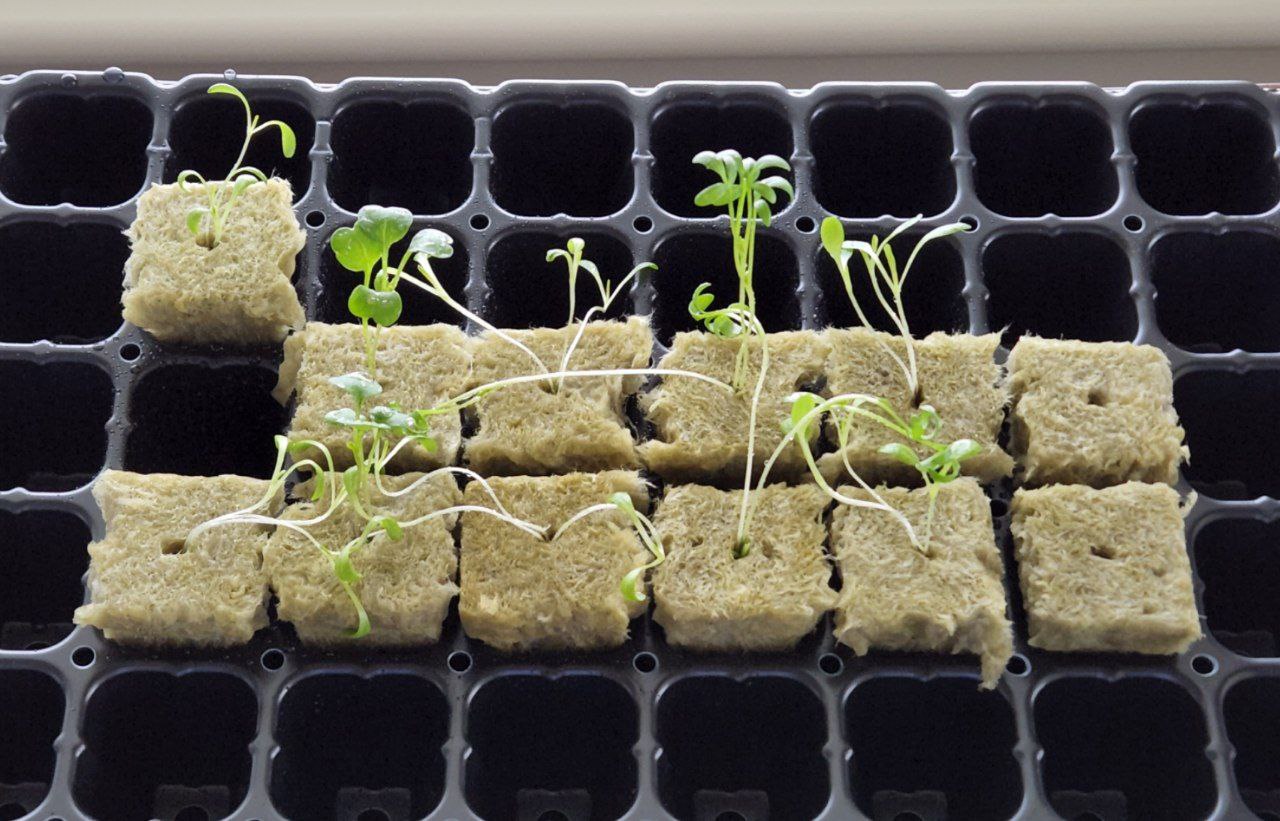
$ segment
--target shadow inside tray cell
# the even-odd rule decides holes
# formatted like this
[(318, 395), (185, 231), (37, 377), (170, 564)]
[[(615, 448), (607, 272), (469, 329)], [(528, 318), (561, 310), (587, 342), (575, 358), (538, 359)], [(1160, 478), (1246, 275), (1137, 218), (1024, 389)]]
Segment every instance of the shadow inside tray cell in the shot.
[[(344, 106), (333, 120), (330, 135), (333, 159), (329, 169), (328, 187), (335, 204), (354, 213), (367, 204), (403, 207), (416, 214), (442, 214), (460, 207), (472, 191), (471, 155), (475, 142), (475, 126), (469, 114), (457, 104), (441, 100), (400, 103), (388, 100), (368, 100)], [(370, 140), (376, 138), (380, 149), (376, 151), (369, 150)]]
[(1203, 604), (1209, 630), (1218, 641), (1241, 655), (1256, 657), (1280, 657), (1280, 568), (1280, 523), (1270, 523), (1249, 519), (1230, 518), (1211, 521), (1195, 536), (1194, 553), (1198, 574), (1204, 585)]
[(72, 613), (84, 600), (82, 578), (88, 567), (87, 546), (91, 538), (88, 526), (76, 515), (65, 511), (37, 509), (18, 512), (0, 511), (0, 566), (7, 568), (0, 576), (0, 649), (11, 650), (37, 649), (58, 643), (73, 631)]
[[(326, 238), (320, 252), (319, 290), (313, 320), (329, 323), (357, 323), (348, 306), (348, 301), (354, 288), (362, 283), (363, 274), (350, 271), (339, 264)], [(463, 326), (465, 319), (437, 297), (403, 280), (397, 288), (404, 306), (397, 325), (425, 325), (441, 323)], [(454, 237), (453, 254), (448, 259), (433, 259), (430, 266), (449, 294), (460, 303), (466, 304), (465, 290), (469, 267), (467, 250), (458, 237)], [(391, 247), (391, 264), (398, 264), (413, 235), (424, 226), (415, 226), (404, 239)], [(405, 267), (405, 272), (418, 279), (422, 278), (418, 265), (410, 258)]]
[[(546, 232), (509, 234), (495, 242), (489, 250), (486, 267), (488, 291), (482, 316), (500, 328), (562, 327), (568, 319), (568, 269), (564, 260), (546, 261), (547, 251), (552, 248), (564, 248), (569, 238), (576, 236), (585, 242), (583, 258), (594, 262), (604, 280), (617, 285), (633, 268), (632, 253), (627, 245), (612, 235), (574, 231), (557, 233)], [(579, 320), (588, 309), (601, 303), (597, 285), (585, 271), (580, 271), (576, 283), (575, 315)], [(629, 293), (621, 293), (613, 302), (605, 318), (617, 318), (627, 313), (630, 307)], [(640, 276), (651, 276), (653, 272), (642, 272)]]
[(1155, 305), (1159, 327), (1170, 341), (1185, 349), (1202, 353), (1219, 353), (1237, 349), (1255, 352), (1280, 352), (1280, 323), (1276, 322), (1276, 310), (1280, 303), (1280, 237), (1261, 231), (1237, 230), (1224, 233), (1188, 232), (1168, 234), (1155, 243), (1151, 253), (1152, 277), (1157, 291)]
[(108, 337), (121, 325), (120, 301), (124, 263), (129, 253), (128, 241), (117, 227), (105, 224), (79, 223), (63, 226), (48, 222), (27, 220), (0, 226), (0, 288), (4, 289), (7, 308), (0, 317), (0, 342), (27, 343), (46, 340), (61, 344), (86, 344)]
[[(663, 239), (655, 250), (656, 271), (652, 272), (656, 293), (653, 317), (656, 334), (663, 343), (668, 344), (676, 332), (700, 330), (701, 326), (690, 317), (688, 310), (690, 299), (699, 284), (708, 282), (716, 299), (711, 308), (724, 307), (737, 299), (738, 281), (734, 266), (732, 244), (727, 233), (701, 231), (675, 234)], [(797, 293), (799, 277), (797, 260), (786, 242), (770, 235), (758, 235), (756, 244), (755, 281), (758, 296), (757, 313), (767, 332), (798, 330), (801, 326), (800, 307)]]
[(1076, 339), (1086, 341), (1131, 341), (1138, 329), (1135, 306), (1129, 292), (1132, 284), (1130, 267), (1123, 249), (1106, 235), (1084, 232), (1045, 234), (1028, 232), (999, 235), (988, 244), (982, 255), (983, 276), (989, 293), (989, 325), (994, 331), (1004, 328), (1003, 343), (1011, 347), (1024, 332), (1047, 338)]
[(718, 179), (713, 173), (691, 162), (696, 153), (705, 150), (717, 151), (731, 148), (750, 158), (772, 153), (789, 160), (793, 149), (791, 127), (784, 112), (766, 101), (740, 98), (719, 101), (705, 98), (678, 100), (662, 105), (657, 112), (651, 126), (650, 147), (654, 160), (652, 176), (652, 193), (659, 206), (670, 213), (684, 217), (716, 216), (724, 209), (694, 206), (695, 193)]
[(1208, 740), (1204, 716), (1190, 694), (1174, 682), (1157, 677), (1135, 677), (1112, 682), (1094, 678), (1062, 678), (1049, 683), (1036, 697), (1034, 712), (1037, 734), (1044, 751), (1041, 766), (1045, 790), (1055, 810), (1068, 818), (1093, 816), (1102, 821), (1125, 818), (1202, 819), (1213, 809), (1217, 799), (1212, 769), (1204, 750)]
[(97, 93), (86, 95), (58, 92), (42, 92), (23, 97), (9, 112), (4, 134), (5, 150), (0, 157), (0, 191), (16, 202), (27, 205), (49, 206), (66, 202), (85, 207), (104, 207), (126, 202), (143, 188), (147, 170), (147, 148), (153, 132), (152, 113), (142, 101), (125, 95)]
[[(243, 146), (245, 122), (242, 103), (230, 96), (219, 94), (211, 95), (202, 92), (177, 104), (169, 131), (170, 154), (164, 166), (164, 180), (172, 183), (183, 170), (193, 169), (209, 180), (225, 179)], [(278, 119), (290, 126), (296, 134), (297, 144), (293, 158), (286, 158), (282, 152), (279, 130), (272, 128), (254, 136), (244, 162), (268, 175), (287, 179), (291, 184), (295, 202), (306, 193), (311, 177), (310, 152), (315, 138), (315, 121), (305, 106), (293, 100), (264, 96), (249, 89), (242, 89), (248, 98), (254, 114), (264, 121)]]
[(777, 820), (814, 818), (828, 803), (830, 785), (823, 747), (827, 738), (825, 715), (819, 696), (799, 681), (785, 676), (761, 674), (738, 680), (724, 676), (693, 676), (674, 682), (659, 699), (656, 718), (657, 738), (661, 751), (657, 767), (659, 797), (667, 811), (682, 821), (713, 821), (735, 812), (744, 818)]
[[(913, 335), (921, 337), (933, 331), (962, 332), (969, 328), (968, 312), (964, 296), (965, 276), (962, 259), (956, 248), (945, 240), (935, 240), (926, 245), (912, 265), (902, 293), (907, 320)], [(817, 252), (817, 274), (820, 292), (820, 315), (829, 327), (857, 327), (862, 325), (834, 261), (820, 248)], [(851, 283), (854, 296), (875, 329), (892, 333), (899, 333), (876, 298), (871, 281), (859, 259), (855, 257), (850, 263)], [(920, 235), (899, 236), (892, 244), (900, 267), (905, 264)], [(866, 236), (850, 234), (849, 239), (870, 239)]]
[(951, 129), (944, 116), (925, 101), (904, 97), (885, 100), (851, 99), (833, 101), (820, 107), (810, 123), (815, 193), (820, 205), (842, 217), (871, 218), (887, 215), (904, 218), (918, 214), (931, 215), (945, 211), (955, 200), (957, 185), (951, 159), (953, 144)]
[(440, 801), (444, 791), (445, 763), (442, 748), (449, 733), (449, 709), (443, 694), (435, 685), (415, 675), (386, 673), (367, 678), (346, 674), (312, 675), (288, 687), (281, 701), (276, 733), (279, 750), (271, 765), (270, 794), (275, 807), (290, 819), (336, 818), (345, 821), (370, 818), (397, 821), (427, 817)]
[(1118, 177), (1111, 163), (1113, 145), (1107, 121), (1087, 100), (1056, 96), (1040, 103), (1030, 98), (1003, 99), (983, 106), (975, 113), (968, 128), (975, 161), (974, 175), (977, 194), (985, 206), (995, 212), (1014, 217), (1035, 217), (1051, 214), (1070, 217), (1097, 215), (1109, 209), (1118, 195)]
[(1246, 804), (1261, 818), (1270, 821), (1280, 817), (1280, 690), (1280, 677), (1254, 677), (1245, 679), (1232, 686), (1225, 696), (1224, 715), (1228, 739), (1235, 749), (1234, 766), (1237, 785)]
[(257, 365), (219, 365), (174, 364), (157, 368), (141, 377), (134, 385), (130, 405), (131, 427), (125, 438), (124, 469), (144, 473), (164, 472), (201, 476), (229, 474), (269, 478), (276, 454), (273, 436), (283, 432), (287, 421), (286, 411), (270, 396), (278, 378), (275, 369)]
[(1017, 742), (1012, 706), (999, 692), (979, 690), (971, 678), (938, 678), (925, 680), (903, 677), (873, 678), (855, 688), (845, 704), (845, 729), (852, 749), (851, 774), (855, 800), (862, 811), (873, 819), (909, 817), (912, 812), (921, 818), (1009, 819), (1021, 804), (1022, 788), (1019, 768), (1012, 751)]
[(60, 492), (72, 490), (88, 483), (102, 468), (107, 444), (106, 425), (112, 413), (113, 387), (107, 374), (94, 365), (58, 362), (40, 364), (17, 361), (0, 362), (0, 384), (8, 386), (7, 401), (0, 403), (0, 426), (10, 434), (0, 439), (0, 489), (23, 487), (31, 491)]
[(549, 101), (522, 101), (504, 106), (494, 117), (491, 137), (492, 161), (490, 187), (497, 206), (520, 216), (550, 216), (561, 213), (573, 216), (605, 216), (621, 210), (631, 198), (634, 181), (631, 159), (634, 147), (633, 127), (626, 115), (614, 106), (599, 102), (577, 101), (560, 103)]
[(22, 817), (33, 811), (45, 798), (49, 791), (55, 767), (54, 743), (62, 729), (65, 698), (59, 684), (50, 676), (32, 670), (4, 669), (0, 671), (0, 818), (11, 819)]
[(1165, 98), (1140, 105), (1131, 117), (1129, 128), (1131, 146), (1136, 158), (1135, 175), (1139, 193), (1153, 208), (1169, 214), (1194, 215), (1216, 212), (1227, 214), (1254, 214), (1272, 209), (1280, 195), (1280, 173), (1275, 162), (1276, 143), (1264, 111), (1244, 98), (1219, 98), (1205, 103), (1189, 98)]
[(246, 797), (251, 767), (250, 744), (256, 733), (258, 704), (253, 689), (240, 678), (224, 673), (200, 672), (181, 675), (150, 671), (121, 673), (103, 681), (91, 691), (83, 715), (81, 732), (84, 747), (78, 754), (72, 782), (73, 797), (80, 808), (100, 821), (123, 821), (201, 817), (212, 820), (229, 816)]
[(466, 737), (471, 748), (465, 764), (464, 789), (468, 805), (480, 818), (534, 821), (545, 818), (561, 818), (570, 821), (602, 821), (621, 817), (634, 802), (638, 789), (638, 768), (633, 749), (639, 734), (637, 706), (626, 690), (612, 680), (592, 674), (566, 674), (553, 678), (524, 674), (503, 676), (484, 684), (469, 700)]
[(1274, 433), (1274, 403), (1280, 392), (1280, 370), (1257, 370), (1243, 373), (1216, 370), (1189, 372), (1174, 382), (1174, 403), (1186, 433), (1186, 442), (1191, 452), (1191, 459), (1182, 469), (1195, 490), (1212, 497), (1226, 499), (1248, 499), (1265, 495), (1280, 498), (1280, 473), (1274, 468), (1280, 461), (1280, 439)]

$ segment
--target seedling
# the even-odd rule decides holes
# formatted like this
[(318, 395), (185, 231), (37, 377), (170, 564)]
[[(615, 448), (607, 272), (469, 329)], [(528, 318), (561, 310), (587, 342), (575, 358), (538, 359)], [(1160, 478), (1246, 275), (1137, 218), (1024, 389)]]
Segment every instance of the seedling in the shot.
[(196, 171), (188, 169), (178, 173), (177, 184), (182, 191), (187, 191), (187, 184), (195, 180), (203, 186), (206, 197), (206, 205), (192, 208), (186, 215), (186, 226), (203, 247), (212, 248), (219, 244), (223, 236), (228, 216), (237, 200), (250, 185), (268, 180), (267, 175), (257, 168), (243, 164), (251, 141), (256, 134), (275, 128), (280, 132), (282, 155), (290, 159), (296, 151), (296, 136), (291, 127), (279, 119), (260, 122), (260, 118), (253, 113), (246, 97), (235, 87), (226, 83), (215, 83), (208, 88), (207, 93), (231, 95), (241, 102), (245, 110), (246, 124), (245, 138), (238, 156), (224, 180), (211, 182)]
[(665, 561), (666, 553), (655, 526), (647, 516), (636, 509), (630, 495), (624, 492), (618, 492), (611, 495), (608, 501), (585, 508), (566, 521), (552, 536), (553, 541), (582, 519), (599, 512), (619, 510), (625, 514), (641, 542), (651, 555), (650, 561), (631, 570), (621, 579), (620, 587), (623, 597), (630, 601), (643, 602), (647, 597), (643, 590), (643, 581), (645, 574)]

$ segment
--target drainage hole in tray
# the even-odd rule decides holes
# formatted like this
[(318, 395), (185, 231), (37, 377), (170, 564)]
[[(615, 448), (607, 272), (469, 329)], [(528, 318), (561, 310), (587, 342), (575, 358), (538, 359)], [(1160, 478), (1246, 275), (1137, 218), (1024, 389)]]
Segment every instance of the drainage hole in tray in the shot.
[(119, 356), (123, 361), (130, 362), (137, 360), (141, 354), (141, 350), (140, 346), (134, 343), (127, 343), (119, 348)]
[(1030, 664), (1027, 658), (1018, 654), (1014, 654), (1009, 660), (1006, 665), (1006, 670), (1012, 675), (1021, 677), (1027, 675), (1030, 671)]
[(1132, 232), (1137, 232), (1142, 230), (1144, 226), (1144, 221), (1139, 215), (1128, 215), (1123, 219), (1123, 224), (1126, 229)]
[(647, 233), (653, 229), (653, 223), (652, 219), (646, 216), (637, 216), (633, 222), (633, 226), (636, 231), (640, 233)]
[(325, 214), (318, 210), (313, 210), (306, 215), (305, 220), (306, 224), (313, 228), (322, 227), (326, 220)]
[(484, 214), (474, 214), (469, 221), (470, 226), (475, 230), (482, 231), (488, 228), (490, 224), (490, 220), (488, 216)]
[(1214, 674), (1218, 669), (1218, 663), (1213, 657), (1201, 654), (1194, 657), (1191, 662), (1192, 669), (1198, 674), (1204, 676), (1209, 676)]
[(653, 672), (657, 668), (658, 662), (656, 656), (648, 652), (641, 652), (636, 655), (633, 660), (633, 666), (638, 672), (645, 673)]
[(463, 673), (470, 669), (472, 665), (472, 657), (466, 652), (460, 650), (449, 655), (447, 661), (449, 668), (455, 672), (459, 673)]
[(263, 668), (270, 671), (277, 671), (283, 667), (285, 660), (285, 653), (279, 649), (273, 648), (265, 651), (261, 656), (260, 661)]
[(795, 229), (803, 233), (812, 233), (816, 227), (815, 221), (811, 217), (801, 216), (795, 220)]
[(962, 215), (958, 221), (968, 226), (968, 230), (972, 231), (977, 230), (980, 226), (980, 220), (976, 217), (972, 215)]
[(92, 648), (82, 646), (73, 651), (72, 656), (72, 660), (75, 665), (80, 668), (87, 668), (95, 662), (96, 654)]
[(821, 656), (819, 660), (819, 667), (825, 674), (834, 676), (839, 674), (843, 669), (843, 663), (839, 656), (833, 653), (826, 653)]

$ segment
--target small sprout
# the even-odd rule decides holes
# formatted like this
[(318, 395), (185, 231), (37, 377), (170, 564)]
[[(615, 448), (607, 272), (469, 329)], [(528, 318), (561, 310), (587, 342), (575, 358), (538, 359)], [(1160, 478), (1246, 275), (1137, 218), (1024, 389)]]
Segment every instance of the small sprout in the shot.
[(360, 372), (352, 372), (342, 376), (330, 377), (328, 381), (350, 395), (355, 401), (359, 408), (368, 399), (381, 394), (383, 389), (380, 384)]
[(655, 526), (648, 517), (635, 508), (634, 502), (628, 493), (620, 491), (609, 495), (607, 502), (593, 505), (579, 511), (562, 525), (551, 537), (552, 542), (581, 520), (600, 512), (621, 511), (628, 519), (638, 538), (651, 555), (651, 561), (630, 570), (619, 583), (623, 597), (632, 602), (646, 601), (643, 584), (645, 574), (665, 561), (666, 553)]

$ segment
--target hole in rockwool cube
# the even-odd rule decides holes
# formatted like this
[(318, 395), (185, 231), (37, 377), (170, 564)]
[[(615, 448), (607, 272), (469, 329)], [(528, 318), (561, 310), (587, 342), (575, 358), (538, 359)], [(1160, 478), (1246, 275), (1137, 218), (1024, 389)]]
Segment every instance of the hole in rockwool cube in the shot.
[(1220, 643), (1239, 654), (1254, 657), (1275, 657), (1280, 655), (1280, 597), (1274, 593), (1280, 586), (1280, 523), (1240, 518), (1228, 518), (1211, 521), (1195, 535), (1194, 552), (1197, 574), (1204, 584), (1203, 603), (1208, 629)]
[(1098, 215), (1109, 209), (1118, 194), (1118, 178), (1111, 161), (1113, 146), (1109, 127), (1103, 114), (1084, 99), (1060, 96), (1037, 100), (1029, 98), (1005, 98), (980, 106), (969, 123), (970, 146), (975, 158), (974, 175), (977, 196), (990, 210), (1013, 217), (1035, 217), (1051, 214), (1068, 217)]
[(1253, 370), (1241, 373), (1223, 370), (1187, 372), (1174, 382), (1174, 401), (1193, 458), (1182, 469), (1195, 489), (1215, 498), (1246, 499), (1265, 495), (1280, 498), (1280, 474), (1274, 467), (1280, 460), (1280, 439), (1274, 435), (1273, 403), (1280, 392), (1280, 370)]
[(1000, 235), (988, 244), (982, 256), (983, 275), (989, 292), (989, 324), (992, 329), (1006, 328), (1002, 342), (1010, 348), (1022, 334), (1090, 341), (1124, 341), (1132, 339), (1138, 330), (1136, 310), (1129, 292), (1132, 281), (1129, 263), (1122, 248), (1106, 235), (1087, 232), (1049, 234), (1026, 232)]
[(82, 344), (98, 341), (112, 334), (121, 325), (120, 302), (123, 266), (129, 252), (128, 242), (117, 226), (99, 223), (77, 223), (65, 226), (43, 221), (23, 220), (0, 226), (0, 288), (4, 290), (7, 309), (0, 316), (0, 342), (27, 343), (45, 340), (61, 344)]
[(1200, 353), (1216, 353), (1239, 349), (1258, 352), (1280, 352), (1280, 325), (1274, 319), (1280, 298), (1280, 237), (1265, 231), (1235, 230), (1223, 233), (1185, 232), (1168, 234), (1158, 239), (1151, 252), (1152, 278), (1157, 290), (1155, 304), (1158, 322), (1167, 339), (1181, 347)]
[(97, 684), (90, 693), (80, 729), (85, 747), (78, 753), (72, 783), (73, 798), (84, 811), (102, 821), (129, 821), (171, 816), (188, 807), (197, 807), (211, 819), (225, 818), (241, 804), (247, 792), (251, 765), (250, 744), (256, 732), (258, 703), (252, 688), (240, 678), (226, 673), (196, 672), (179, 675), (151, 671), (119, 673)]
[(0, 673), (0, 809), (6, 812), (5, 818), (19, 818), (35, 810), (48, 794), (55, 766), (54, 742), (61, 732), (65, 699), (59, 684), (50, 676), (33, 670), (3, 669)]
[(497, 205), (512, 213), (525, 216), (549, 216), (562, 213), (572, 216), (605, 216), (621, 210), (631, 198), (635, 178), (631, 163), (634, 145), (633, 126), (624, 112), (612, 105), (584, 100), (563, 101), (529, 100), (510, 103), (497, 112), (492, 123), (491, 147), (493, 155), (490, 186)]
[(811, 146), (815, 164), (815, 195), (822, 206), (839, 216), (870, 218), (886, 215), (905, 218), (918, 214), (933, 215), (946, 210), (956, 198), (957, 184), (951, 161), (953, 146), (951, 129), (944, 115), (923, 99), (896, 97), (881, 101), (866, 99), (843, 99), (822, 105), (810, 122)]
[(84, 600), (83, 576), (88, 567), (89, 528), (79, 516), (63, 510), (29, 509), (17, 512), (0, 511), (0, 565), (6, 569), (0, 576), (0, 649), (23, 650), (36, 643), (48, 646), (63, 640), (73, 630), (72, 613)]
[[(777, 106), (765, 100), (737, 97), (724, 100), (680, 98), (659, 106), (651, 125), (650, 146), (654, 161), (652, 183), (654, 199), (664, 210), (681, 217), (701, 217), (718, 216), (723, 209), (719, 207), (701, 207), (694, 204), (694, 195), (705, 186), (720, 181), (714, 173), (692, 163), (693, 157), (702, 150), (716, 151), (733, 148), (745, 157), (759, 157), (769, 153), (789, 160), (793, 148), (791, 127), (784, 112)], [(791, 176), (777, 169), (768, 173)]]
[[(489, 250), (486, 265), (487, 296), (482, 316), (500, 328), (562, 327), (568, 319), (568, 267), (563, 258), (547, 262), (547, 250), (565, 247), (569, 238), (574, 237), (584, 240), (583, 258), (595, 263), (603, 279), (616, 285), (633, 269), (632, 255), (628, 246), (611, 235), (577, 231), (556, 233), (544, 232), (509, 234), (496, 241)], [(576, 318), (580, 319), (589, 308), (601, 304), (598, 286), (585, 271), (580, 270), (576, 282)], [(613, 301), (604, 318), (617, 318), (629, 313), (631, 306), (629, 295), (634, 283), (634, 278)], [(640, 276), (648, 276), (652, 273), (641, 272)]]
[(0, 427), (12, 433), (0, 439), (0, 489), (23, 487), (31, 491), (59, 492), (72, 490), (88, 483), (102, 467), (107, 445), (106, 425), (112, 413), (113, 387), (107, 374), (94, 365), (62, 362), (36, 363), (9, 360), (0, 363), (0, 383), (8, 386), (10, 401), (0, 404)]
[(1193, 215), (1217, 212), (1228, 214), (1255, 214), (1272, 209), (1280, 195), (1280, 173), (1275, 162), (1276, 143), (1265, 111), (1252, 101), (1235, 97), (1218, 97), (1207, 100), (1163, 96), (1138, 105), (1129, 122), (1130, 139), (1136, 159), (1135, 174), (1139, 193), (1153, 207), (1168, 214)]
[[(460, 207), (472, 190), (471, 154), (476, 140), (473, 118), (457, 103), (429, 99), (405, 103), (388, 100), (364, 100), (344, 106), (333, 120), (330, 135), (333, 157), (328, 180), (330, 194), (339, 206), (354, 213), (367, 203), (403, 207), (416, 214), (442, 214)], [(370, 140), (376, 137), (378, 149), (369, 151)]]
[[(276, 733), (280, 748), (271, 765), (270, 794), (275, 807), (290, 818), (377, 817), (399, 821), (426, 817), (439, 803), (444, 791), (445, 764), (442, 747), (448, 735), (449, 707), (442, 692), (428, 680), (411, 674), (385, 673), (366, 678), (345, 674), (313, 675), (289, 686), (281, 700)], [(332, 717), (342, 716), (342, 741), (335, 744)]]
[(828, 735), (822, 704), (816, 693), (797, 680), (781, 675), (754, 675), (738, 680), (725, 676), (700, 675), (683, 678), (671, 684), (660, 697), (657, 708), (657, 741), (661, 748), (657, 766), (659, 796), (666, 810), (680, 820), (715, 818), (722, 812), (752, 810), (752, 816), (779, 820), (815, 818), (826, 805), (830, 788), (823, 748)]
[(31, 94), (21, 98), (9, 111), (4, 133), (6, 148), (0, 158), (0, 191), (19, 204), (45, 206), (66, 203), (87, 207), (106, 207), (127, 201), (138, 193), (144, 184), (147, 168), (147, 149), (153, 130), (152, 113), (142, 101), (130, 96), (102, 93), (82, 94), (54, 92)]
[(1262, 818), (1280, 816), (1280, 744), (1280, 677), (1251, 677), (1238, 682), (1227, 691), (1224, 701), (1224, 715), (1228, 738), (1235, 751), (1233, 762), (1236, 781), (1246, 805)]
[(1204, 750), (1208, 740), (1204, 715), (1189, 693), (1173, 681), (1152, 677), (1134, 677), (1111, 682), (1094, 678), (1065, 678), (1051, 682), (1037, 695), (1034, 707), (1037, 733), (1044, 752), (1041, 765), (1045, 790), (1054, 809), (1069, 818), (1089, 811), (1102, 818), (1202, 819), (1212, 810), (1217, 798), (1212, 769)]
[(165, 472), (201, 476), (213, 476), (226, 473), (265, 478), (271, 475), (276, 453), (273, 437), (284, 431), (288, 415), (270, 394), (278, 379), (274, 368), (245, 364), (216, 366), (179, 364), (163, 366), (147, 373), (133, 386), (130, 401), (131, 427), (125, 438), (124, 469), (144, 473)]

